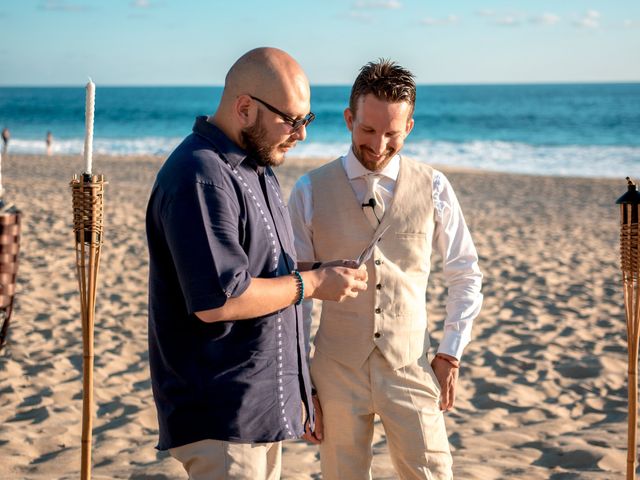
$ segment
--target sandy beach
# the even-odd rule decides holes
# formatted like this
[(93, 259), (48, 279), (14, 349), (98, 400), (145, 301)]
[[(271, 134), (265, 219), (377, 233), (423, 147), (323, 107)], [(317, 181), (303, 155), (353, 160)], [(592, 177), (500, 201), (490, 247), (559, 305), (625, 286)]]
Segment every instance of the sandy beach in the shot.
[[(622, 479), (626, 460), (626, 336), (618, 259), (618, 212), (614, 202), (625, 191), (624, 171), (619, 180), (581, 179), (516, 175), (443, 169), (459, 197), (480, 256), (480, 265), (484, 275), (484, 309), (474, 325), (474, 337), (463, 358), (456, 409), (445, 416), (453, 452), (455, 478), (463, 480), (522, 479)], [(83, 167), (80, 157), (7, 156), (3, 158), (2, 171), (6, 201), (14, 203), (24, 212), (16, 304), (7, 345), (0, 353), (0, 479), (70, 479), (79, 477), (80, 450), (82, 350), (69, 181)], [(147, 255), (144, 225), (146, 201), (162, 157), (99, 157), (94, 160), (95, 170), (107, 176), (105, 242), (103, 250), (97, 303), (93, 477), (97, 479), (185, 479), (181, 466), (165, 453), (156, 451), (157, 425), (149, 378), (147, 343)], [(301, 441), (285, 443), (283, 479), (321, 479), (317, 448)], [(436, 258), (428, 295), (432, 343), (437, 344), (441, 334), (446, 291)], [(395, 479), (381, 425), (377, 425), (374, 441), (374, 479)], [(291, 159), (277, 172), (287, 196), (298, 176), (322, 161)]]

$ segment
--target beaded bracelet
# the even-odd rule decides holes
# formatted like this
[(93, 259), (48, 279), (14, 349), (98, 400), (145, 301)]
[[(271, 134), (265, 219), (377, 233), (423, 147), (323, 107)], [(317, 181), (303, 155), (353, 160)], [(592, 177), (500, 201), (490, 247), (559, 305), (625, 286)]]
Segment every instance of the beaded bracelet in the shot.
[(440, 354), (436, 354), (435, 357), (447, 362), (448, 363), (454, 368), (459, 368), (459, 361), (455, 360), (453, 360), (445, 356)]
[(299, 271), (297, 270), (293, 270), (292, 273), (296, 278), (297, 287), (299, 296), (296, 302), (295, 301), (295, 305), (301, 305), (305, 297), (304, 296), (304, 284), (303, 279)]

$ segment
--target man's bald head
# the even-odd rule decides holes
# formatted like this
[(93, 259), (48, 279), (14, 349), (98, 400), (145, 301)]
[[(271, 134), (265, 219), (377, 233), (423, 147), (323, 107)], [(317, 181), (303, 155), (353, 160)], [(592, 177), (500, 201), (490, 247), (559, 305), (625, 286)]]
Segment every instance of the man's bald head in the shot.
[(308, 101), (310, 95), (308, 81), (301, 67), (290, 55), (283, 51), (275, 48), (264, 47), (254, 49), (246, 53), (236, 61), (229, 71), (225, 79), (225, 85), (223, 95), (223, 101), (235, 99), (239, 95), (248, 94), (264, 99), (275, 104), (287, 103), (292, 100), (302, 99)]
[[(285, 153), (306, 137), (306, 125), (310, 120), (310, 90), (307, 78), (299, 64), (286, 52), (273, 48), (257, 48), (246, 53), (236, 61), (227, 74), (222, 98), (215, 114), (207, 119), (223, 131), (225, 135), (241, 147), (262, 165), (277, 166), (283, 162)], [(296, 126), (296, 121), (307, 122)]]

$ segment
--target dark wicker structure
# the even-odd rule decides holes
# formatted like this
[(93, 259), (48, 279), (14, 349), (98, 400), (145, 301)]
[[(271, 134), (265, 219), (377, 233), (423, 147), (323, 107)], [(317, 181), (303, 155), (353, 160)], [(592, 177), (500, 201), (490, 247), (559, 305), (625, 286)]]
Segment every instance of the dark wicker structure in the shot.
[(12, 313), (16, 287), (16, 282), (18, 267), (18, 260), (20, 244), (21, 218), (21, 212), (13, 208), (12, 208), (0, 213), (0, 319), (3, 321), (0, 329), (0, 350), (7, 341), (9, 325)]

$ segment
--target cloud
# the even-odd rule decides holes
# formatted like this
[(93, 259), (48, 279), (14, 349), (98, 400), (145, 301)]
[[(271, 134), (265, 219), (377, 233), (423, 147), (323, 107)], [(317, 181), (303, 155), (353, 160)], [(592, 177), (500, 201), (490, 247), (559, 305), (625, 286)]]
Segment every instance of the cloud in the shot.
[(459, 18), (455, 15), (451, 14), (446, 17), (437, 19), (435, 18), (427, 17), (420, 21), (421, 24), (428, 26), (438, 26), (449, 25), (458, 23)]
[(483, 9), (485, 10), (476, 11), (475, 14), (480, 17), (487, 18), (489, 23), (494, 25), (506, 27), (517, 27), (522, 26), (528, 23), (532, 23), (542, 25), (555, 25), (560, 21), (560, 17), (556, 14), (547, 12), (537, 15), (530, 15), (524, 12), (497, 12), (493, 10)]
[(601, 16), (599, 12), (594, 10), (588, 10), (582, 17), (574, 21), (574, 25), (578, 27), (583, 28), (596, 29), (600, 27), (600, 16)]
[(553, 13), (543, 13), (542, 15), (536, 16), (531, 19), (533, 23), (541, 24), (546, 25), (554, 25), (560, 21), (560, 17)]
[(130, 6), (134, 8), (143, 9), (151, 8), (156, 7), (161, 5), (161, 2), (159, 2), (148, 0), (134, 0), (130, 2)]
[(402, 8), (402, 3), (398, 0), (360, 0), (354, 3), (354, 8), (361, 9), (398, 9)]
[(488, 9), (484, 9), (479, 11), (478, 12), (477, 10), (476, 15), (483, 17), (491, 17), (495, 15), (495, 12), (492, 10)]
[(496, 12), (495, 10), (487, 9), (483, 9), (475, 12), (475, 15), (480, 17), (487, 18), (489, 23), (494, 25), (511, 27), (520, 26), (524, 21), (526, 17), (522, 12)]
[(151, 14), (154, 9), (165, 6), (164, 2), (160, 0), (131, 0), (129, 4), (130, 8), (132, 9), (128, 15), (128, 18), (137, 19), (146, 19), (151, 18)]
[(92, 10), (92, 8), (86, 5), (82, 5), (74, 3), (70, 3), (62, 0), (45, 0), (39, 4), (38, 8), (42, 10), (53, 11), (79, 12), (83, 12)]
[(161, 1), (141, 0), (133, 0), (130, 2), (130, 6), (136, 9), (149, 9), (159, 7), (163, 7), (165, 3)]
[(347, 15), (348, 18), (364, 23), (370, 23), (373, 19), (372, 15), (368, 13), (357, 11), (350, 11)]
[(640, 28), (640, 21), (636, 20), (633, 20), (627, 19), (623, 21), (623, 27), (628, 29), (639, 28)]
[(499, 26), (506, 26), (508, 27), (517, 26), (521, 25), (522, 21), (518, 16), (512, 15), (507, 15), (500, 17), (495, 20), (495, 24)]
[(399, 0), (358, 0), (353, 5), (351, 10), (346, 13), (346, 17), (353, 20), (363, 23), (371, 23), (374, 19), (371, 11), (378, 9), (399, 9), (403, 7)]

